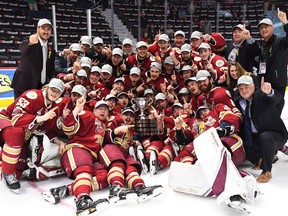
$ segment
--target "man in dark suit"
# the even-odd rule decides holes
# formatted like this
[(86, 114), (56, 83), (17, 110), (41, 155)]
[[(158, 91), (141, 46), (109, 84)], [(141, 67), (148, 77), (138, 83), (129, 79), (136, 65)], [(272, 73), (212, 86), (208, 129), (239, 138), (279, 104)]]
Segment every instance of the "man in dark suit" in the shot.
[(15, 72), (11, 85), (14, 90), (14, 97), (15, 99), (19, 96), (25, 91), (29, 89), (40, 89), (43, 85), (47, 84), (54, 75), (54, 71), (55, 51), (53, 47), (49, 46), (48, 41), (51, 35), (52, 31), (52, 26), (51, 22), (47, 19), (43, 18), (38, 21), (37, 29), (37, 33), (32, 35), (28, 38), (23, 40), (19, 48), (21, 52), (21, 60), (19, 65)]
[(236, 105), (242, 113), (244, 120), (240, 131), (240, 135), (243, 140), (247, 159), (254, 164), (258, 164), (262, 172), (257, 179), (260, 182), (264, 183), (269, 181), (272, 176), (271, 174), (273, 158), (278, 149), (284, 146), (288, 138), (288, 133), (284, 123), (281, 117), (281, 113), (277, 108), (277, 104), (283, 103), (284, 97), (278, 92), (273, 90), (270, 83), (264, 81), (264, 76), (261, 80), (261, 89), (256, 89), (251, 76), (242, 75), (238, 80), (237, 87), (240, 94), (236, 93), (235, 101)]

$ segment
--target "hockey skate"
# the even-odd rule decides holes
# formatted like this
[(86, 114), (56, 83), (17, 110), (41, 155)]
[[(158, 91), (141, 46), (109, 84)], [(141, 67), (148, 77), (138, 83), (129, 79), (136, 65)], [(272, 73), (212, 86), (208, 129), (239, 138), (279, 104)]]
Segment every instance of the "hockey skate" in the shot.
[(120, 185), (115, 185), (111, 187), (110, 186), (109, 200), (110, 204), (122, 204), (130, 202), (136, 202), (138, 198), (137, 193), (133, 190), (129, 190), (119, 186)]
[(239, 195), (233, 195), (235, 196), (231, 196), (228, 201), (226, 201), (227, 206), (239, 212), (247, 214), (251, 214), (250, 213), (246, 208), (245, 205), (246, 201)]
[(68, 196), (69, 194), (69, 190), (67, 185), (65, 185), (55, 188), (51, 188), (48, 192), (44, 192), (42, 193), (41, 194), (46, 201), (54, 204), (58, 204), (59, 203), (61, 198), (64, 198)]
[(135, 190), (138, 196), (138, 198), (137, 202), (140, 203), (145, 201), (151, 198), (155, 197), (159, 195), (163, 192), (163, 187), (160, 185), (149, 186), (147, 187), (143, 185), (144, 186), (140, 186), (136, 188), (135, 189)]
[(150, 171), (150, 176), (155, 175), (156, 175), (161, 168), (161, 166), (158, 160), (158, 156), (156, 151), (154, 150), (153, 149), (150, 153), (149, 165)]
[(108, 204), (109, 206), (109, 201), (106, 199), (102, 199), (96, 200), (94, 203), (91, 197), (87, 195), (83, 195), (79, 200), (75, 200), (77, 209), (76, 215), (79, 216), (84, 216), (92, 214), (97, 211), (102, 211), (107, 208)]
[(16, 177), (15, 173), (11, 174), (8, 174), (2, 173), (3, 177), (3, 181), (5, 185), (10, 191), (14, 193), (19, 194), (20, 184), (17, 178)]
[(141, 145), (140, 144), (137, 148), (137, 157), (142, 167), (143, 173), (146, 175), (148, 173), (149, 169), (149, 164), (144, 152), (144, 151)]

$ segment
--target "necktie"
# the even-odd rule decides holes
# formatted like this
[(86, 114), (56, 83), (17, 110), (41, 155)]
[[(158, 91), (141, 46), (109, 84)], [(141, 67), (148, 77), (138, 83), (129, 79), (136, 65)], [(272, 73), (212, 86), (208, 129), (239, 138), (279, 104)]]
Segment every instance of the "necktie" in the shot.
[(41, 74), (41, 83), (44, 84), (45, 84), (46, 80), (46, 70), (47, 54), (47, 47), (45, 43), (42, 47), (43, 61), (43, 66)]
[(244, 116), (245, 135), (245, 139), (247, 147), (251, 148), (252, 146), (252, 131), (250, 115), (250, 103), (247, 99), (246, 101), (246, 106)]

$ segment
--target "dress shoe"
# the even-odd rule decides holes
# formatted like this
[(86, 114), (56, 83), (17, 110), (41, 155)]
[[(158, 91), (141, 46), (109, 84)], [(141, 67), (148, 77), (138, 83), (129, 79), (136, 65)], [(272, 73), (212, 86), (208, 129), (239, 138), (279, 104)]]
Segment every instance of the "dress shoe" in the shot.
[(257, 181), (261, 183), (265, 183), (269, 182), (269, 181), (272, 177), (272, 175), (270, 171), (265, 171), (267, 172), (262, 172), (257, 179)]

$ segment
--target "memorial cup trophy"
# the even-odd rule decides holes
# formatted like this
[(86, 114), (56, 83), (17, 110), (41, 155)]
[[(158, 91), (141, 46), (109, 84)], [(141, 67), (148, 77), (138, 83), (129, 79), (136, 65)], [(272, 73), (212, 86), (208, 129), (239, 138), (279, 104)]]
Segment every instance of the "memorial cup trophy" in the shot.
[(138, 98), (132, 99), (133, 106), (135, 110), (136, 111), (140, 111), (140, 113), (137, 117), (136, 115), (135, 124), (135, 131), (138, 136), (149, 136), (157, 134), (158, 132), (157, 122), (155, 118), (150, 120), (147, 113), (144, 112), (151, 106), (152, 102), (153, 102), (151, 98), (141, 97)]

